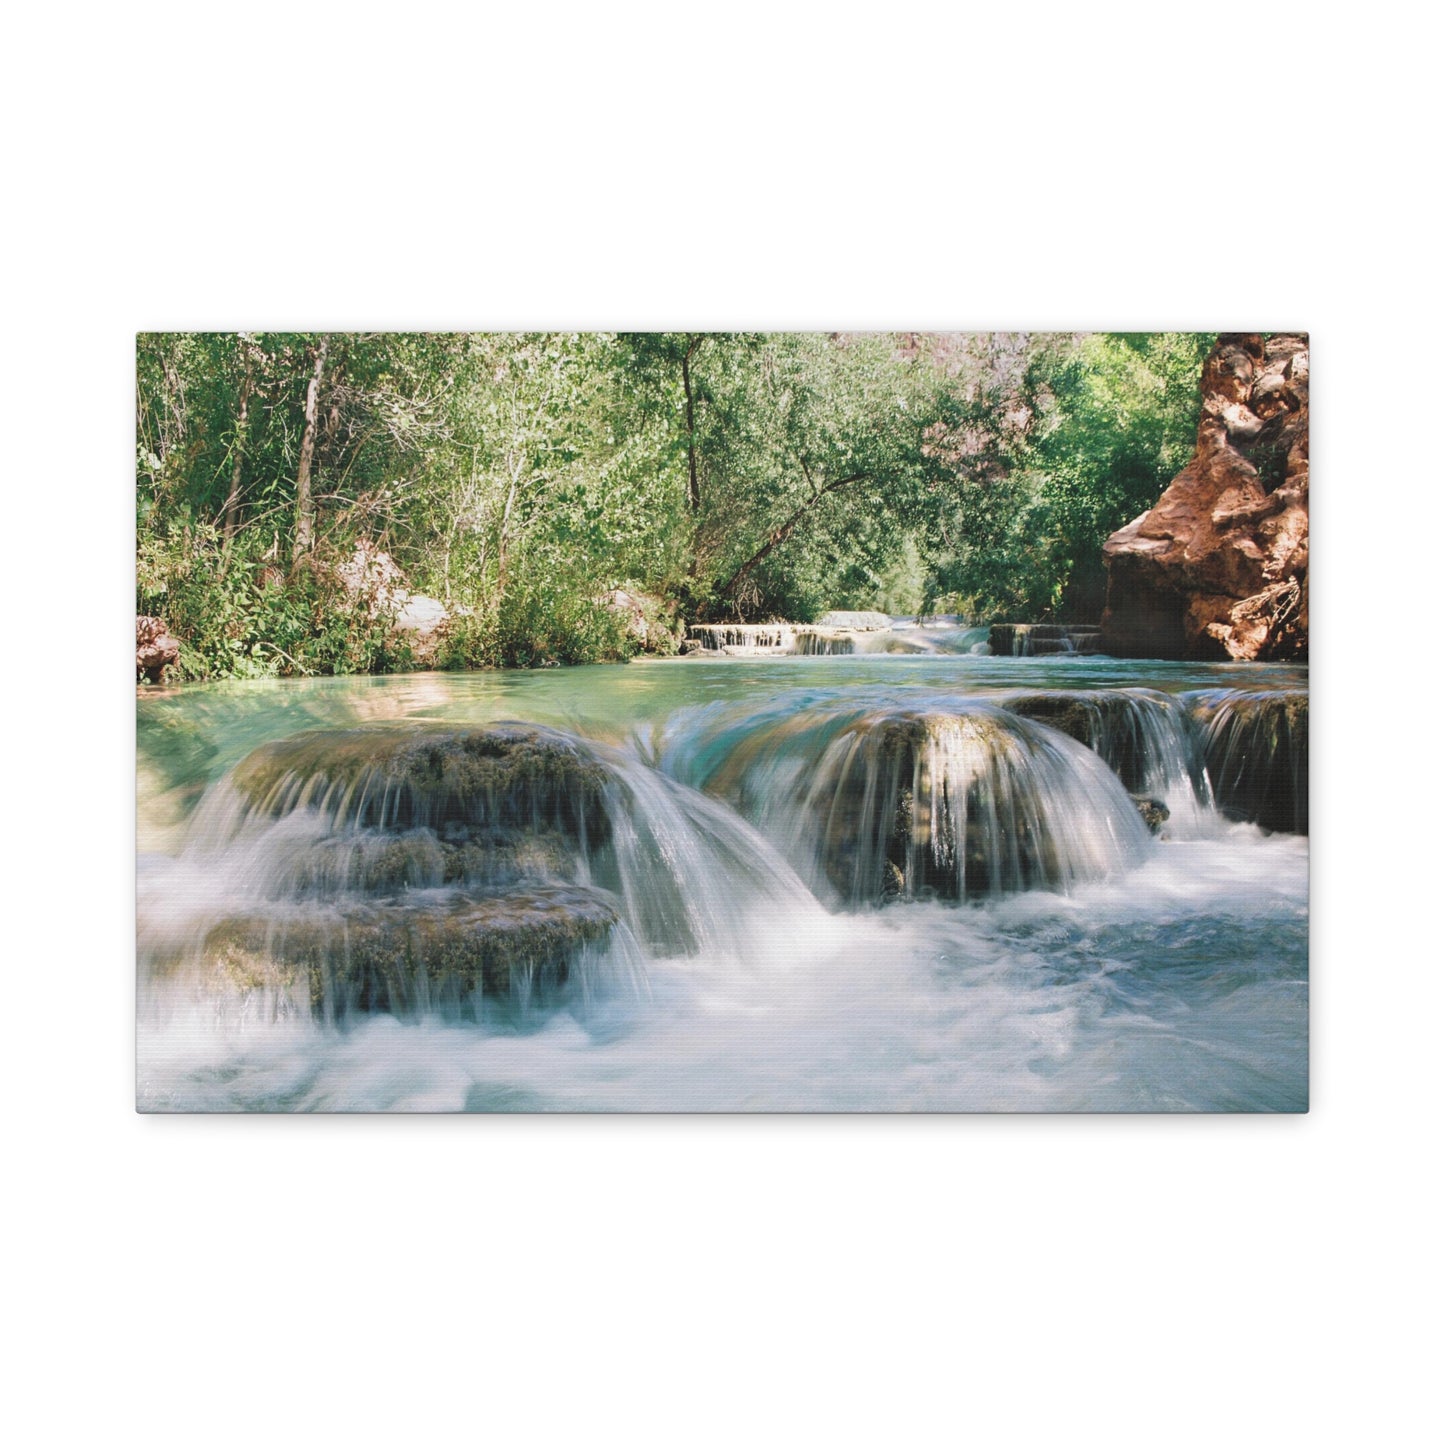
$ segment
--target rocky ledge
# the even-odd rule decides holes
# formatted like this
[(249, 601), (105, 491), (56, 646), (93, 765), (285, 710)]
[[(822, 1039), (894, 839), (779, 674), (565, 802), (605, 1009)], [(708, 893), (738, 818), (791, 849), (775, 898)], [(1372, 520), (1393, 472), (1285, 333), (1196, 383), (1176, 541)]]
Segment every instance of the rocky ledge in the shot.
[(164, 669), (177, 663), (180, 650), (180, 642), (168, 633), (166, 624), (159, 618), (139, 615), (136, 620), (136, 655), (137, 679), (159, 684), (163, 681)]
[(989, 646), (992, 655), (1022, 657), (1067, 654), (1097, 654), (1100, 650), (1100, 628), (1095, 625), (1034, 624), (1030, 623), (995, 623), (990, 627)]
[(611, 901), (592, 889), (556, 885), (487, 896), (452, 895), (436, 898), (352, 899), (336, 904), (227, 919), (210, 930), (203, 946), (204, 964), (216, 974), (216, 983), (244, 993), (262, 991), (301, 996), (314, 1012), (337, 1019), (379, 1011), (405, 1016), (437, 1008), (465, 1013), (481, 997), (542, 1001), (565, 984), (586, 948), (603, 943), (618, 919)]

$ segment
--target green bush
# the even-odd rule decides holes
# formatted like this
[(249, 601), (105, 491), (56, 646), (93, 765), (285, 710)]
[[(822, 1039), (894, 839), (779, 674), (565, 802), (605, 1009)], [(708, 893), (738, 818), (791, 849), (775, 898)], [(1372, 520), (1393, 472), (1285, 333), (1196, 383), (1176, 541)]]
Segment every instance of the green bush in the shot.
[(286, 574), (269, 553), (242, 535), (228, 551), (215, 527), (191, 525), (166, 538), (143, 532), (139, 540), (137, 575), (137, 612), (162, 617), (182, 645), (177, 671), (183, 680), (367, 673), (401, 669), (412, 661), (407, 646), (393, 636), (388, 619), (369, 605), (369, 599), (348, 594), (329, 561), (317, 557)]
[(599, 589), (579, 586), (574, 579), (552, 582), (526, 577), (505, 593), (498, 606), (454, 616), (438, 649), (437, 665), (449, 669), (492, 667), (528, 668), (619, 661), (634, 655), (638, 647), (628, 634), (625, 619), (596, 602)]

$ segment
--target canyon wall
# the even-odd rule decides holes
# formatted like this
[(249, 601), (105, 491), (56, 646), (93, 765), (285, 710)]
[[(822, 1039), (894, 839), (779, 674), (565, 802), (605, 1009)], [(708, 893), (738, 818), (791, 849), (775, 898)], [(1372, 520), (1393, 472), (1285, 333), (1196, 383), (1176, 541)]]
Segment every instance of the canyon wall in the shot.
[(1205, 362), (1201, 382), (1202, 408), (1194, 456), (1151, 509), (1108, 538), (1104, 548), (1108, 586), (1102, 629), (1102, 649), (1115, 656), (1199, 659), (1305, 660), (1308, 649), (1308, 492), (1309, 488), (1308, 337), (1301, 333), (1259, 334), (1222, 333)]

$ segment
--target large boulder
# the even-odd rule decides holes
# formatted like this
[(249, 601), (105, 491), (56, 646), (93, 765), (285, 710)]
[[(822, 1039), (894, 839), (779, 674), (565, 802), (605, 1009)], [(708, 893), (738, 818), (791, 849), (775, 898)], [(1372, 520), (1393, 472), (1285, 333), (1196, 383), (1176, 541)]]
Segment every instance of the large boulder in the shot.
[[(262, 745), (247, 756), (213, 795), (203, 854), (211, 867), (241, 852), (246, 861), (221, 899), (203, 903), (196, 917), (150, 923), (143, 952), (151, 969), (181, 971), (223, 990), (336, 1020), (373, 1011), (474, 1015), (483, 998), (527, 1004), (546, 1001), (603, 960), (619, 916), (615, 895), (601, 890), (613, 873), (607, 800), (613, 773), (585, 744), (560, 732), (524, 724), (502, 723), (483, 728), (417, 726), (308, 731)], [(232, 847), (211, 851), (229, 833)]]
[(1101, 630), (1103, 650), (1116, 656), (1253, 660), (1303, 660), (1308, 654), (1308, 340), (1303, 333), (1281, 333), (1264, 340), (1257, 334), (1222, 333), (1206, 360), (1201, 380), (1202, 408), (1194, 457), (1151, 509), (1112, 535), (1103, 547), (1109, 582)]
[(168, 633), (165, 622), (157, 618), (139, 615), (136, 620), (136, 655), (137, 679), (157, 683), (163, 682), (164, 668), (178, 663), (180, 642)]
[[(851, 905), (866, 905), (916, 897), (966, 901), (1031, 889), (1066, 890), (1137, 861), (1148, 833), (1126, 794), (1099, 759), (1058, 732), (982, 703), (966, 702), (955, 711), (914, 710), (906, 706), (863, 715), (846, 726), (820, 751), (805, 724), (790, 737), (769, 736), (771, 747), (806, 762), (797, 772), (791, 808), (798, 837), (810, 839), (819, 874)], [(709, 785), (727, 787), (725, 773)]]
[(681, 647), (683, 629), (677, 624), (673, 609), (662, 599), (649, 594), (624, 588), (616, 588), (603, 594), (597, 599), (600, 606), (618, 615), (638, 652), (667, 656), (676, 655)]
[(256, 748), (233, 771), (230, 781), (251, 813), (277, 819), (303, 806), (312, 808), (339, 825), (399, 832), (428, 827), (446, 842), (492, 841), (499, 830), (554, 831), (595, 842), (605, 838), (608, 826), (603, 797), (609, 778), (606, 768), (568, 735), (529, 724), (500, 723), (481, 730), (418, 726), (307, 731)]
[(338, 567), (337, 575), (353, 604), (372, 618), (388, 617), (395, 635), (409, 647), (413, 661), (423, 666), (432, 666), (451, 616), (448, 608), (436, 598), (411, 591), (400, 568), (387, 552), (364, 540), (358, 543), (352, 557)]

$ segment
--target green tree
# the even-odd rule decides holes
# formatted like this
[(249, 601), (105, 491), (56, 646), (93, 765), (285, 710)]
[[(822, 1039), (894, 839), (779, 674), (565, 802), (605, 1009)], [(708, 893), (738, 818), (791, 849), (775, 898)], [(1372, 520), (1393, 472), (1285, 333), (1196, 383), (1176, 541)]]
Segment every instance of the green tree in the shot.
[(1027, 465), (1039, 474), (1052, 572), (1061, 587), (1061, 612), (1072, 618), (1095, 621), (1102, 610), (1106, 577), (1101, 550), (1108, 535), (1150, 507), (1193, 454), (1199, 411), (1199, 376), (1214, 335), (1193, 333), (1112, 333), (1087, 336), (1069, 351), (1042, 350), (1030, 381), (1047, 399), (1041, 423), (1033, 433)]

